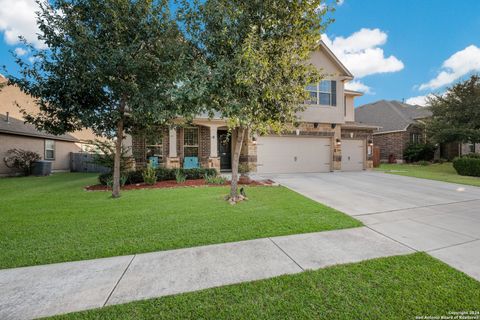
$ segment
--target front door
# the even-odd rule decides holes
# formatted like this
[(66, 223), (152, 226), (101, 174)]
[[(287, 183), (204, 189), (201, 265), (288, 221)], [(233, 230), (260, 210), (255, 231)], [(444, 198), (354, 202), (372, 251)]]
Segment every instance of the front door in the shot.
[(220, 169), (223, 170), (231, 170), (231, 136), (228, 135), (228, 131), (223, 130), (219, 130), (217, 134), (218, 134), (218, 150), (220, 158)]

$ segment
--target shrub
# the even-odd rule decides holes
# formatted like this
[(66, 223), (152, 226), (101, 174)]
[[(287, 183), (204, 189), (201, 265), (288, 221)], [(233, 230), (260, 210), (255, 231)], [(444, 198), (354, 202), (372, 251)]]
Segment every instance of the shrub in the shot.
[(421, 144), (420, 142), (415, 144), (409, 144), (404, 151), (404, 160), (410, 163), (412, 162), (425, 161), (433, 161), (434, 155), (436, 148), (433, 144), (429, 143)]
[(480, 159), (480, 153), (469, 153), (471, 154), (467, 154), (462, 157), (477, 159)]
[(221, 185), (225, 184), (227, 180), (223, 177), (218, 175), (213, 176), (207, 174), (206, 173), (204, 178), (206, 184), (216, 184)]
[[(102, 185), (105, 185), (109, 187), (112, 187), (113, 181), (113, 174), (111, 173), (103, 173), (98, 176), (99, 183)], [(128, 174), (122, 174), (120, 177), (120, 185), (123, 186), (128, 183), (129, 179), (129, 178)]]
[(157, 179), (156, 172), (154, 168), (149, 164), (145, 170), (144, 170), (142, 175), (143, 179), (144, 182), (149, 185), (153, 185), (156, 183)]
[(186, 176), (183, 170), (181, 169), (176, 169), (175, 172), (175, 179), (177, 183), (184, 183), (186, 180)]
[[(93, 157), (92, 163), (105, 167), (111, 172), (113, 172), (114, 164), (115, 149), (115, 145), (109, 141), (105, 141), (95, 140), (90, 143), (94, 145), (96, 151)], [(120, 170), (121, 173), (125, 173), (132, 169), (133, 163), (133, 158), (127, 155), (129, 148), (122, 147), (121, 153)]]
[(126, 184), (135, 184), (144, 182), (143, 173), (143, 171), (141, 170), (137, 170), (133, 171), (129, 171), (127, 174), (127, 180)]
[(462, 156), (464, 157), (459, 157), (454, 159), (453, 162), (453, 166), (459, 175), (466, 176), (471, 176), (480, 177), (480, 157), (476, 156)]
[(4, 163), (8, 168), (20, 170), (25, 175), (31, 175), (31, 169), (33, 162), (41, 159), (41, 157), (38, 153), (21, 149), (12, 149), (8, 150), (4, 159)]
[[(217, 170), (210, 168), (205, 168), (185, 169), (181, 168), (177, 169), (169, 169), (161, 167), (153, 170), (156, 174), (156, 181), (176, 180), (176, 172), (178, 171), (185, 176), (185, 180), (196, 179), (202, 179), (206, 176), (213, 177), (217, 177)], [(126, 178), (125, 184), (135, 184), (145, 182), (143, 176), (144, 170), (137, 170), (135, 171), (129, 171), (123, 174)], [(103, 185), (107, 185), (107, 181), (111, 178), (112, 174), (110, 173), (99, 174), (99, 182)]]
[(243, 175), (248, 173), (250, 171), (248, 163), (240, 163), (238, 167), (238, 172)]

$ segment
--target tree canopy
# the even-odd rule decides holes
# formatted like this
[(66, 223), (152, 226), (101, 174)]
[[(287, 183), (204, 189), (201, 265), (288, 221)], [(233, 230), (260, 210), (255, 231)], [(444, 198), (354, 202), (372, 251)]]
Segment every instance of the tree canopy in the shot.
[(238, 196), (236, 183), (240, 150), (246, 132), (255, 133), (266, 133), (272, 130), (278, 132), (297, 121), (297, 112), (303, 110), (303, 102), (306, 97), (305, 85), (319, 81), (321, 76), (318, 70), (307, 62), (312, 52), (317, 48), (327, 21), (323, 18), (327, 8), (320, 9), (320, 1), (301, 0), (297, 1), (257, 0), (248, 1), (234, 0), (207, 0), (202, 3), (191, 3), (185, 0), (180, 11), (180, 19), (185, 23), (186, 37), (202, 54), (205, 59), (196, 62), (205, 64), (203, 78), (206, 85), (204, 92), (210, 106), (228, 120), (229, 126), (236, 138), (232, 164), (232, 180), (231, 199), (236, 200)]
[(474, 75), (467, 80), (459, 83), (447, 89), (445, 93), (441, 95), (437, 94), (429, 99), (429, 106), (432, 113), (432, 117), (427, 126), (429, 136), (436, 142), (442, 143), (445, 142), (463, 142), (480, 143), (480, 76)]
[[(125, 134), (134, 128), (165, 124), (177, 116), (195, 113), (193, 104), (184, 104), (175, 100), (177, 90), (193, 59), (178, 27), (171, 15), (168, 0), (41, 0), (37, 21), (40, 31), (39, 39), (44, 41), (48, 48), (37, 50), (29, 44), (34, 58), (33, 65), (17, 57), (17, 62), (21, 69), (20, 77), (9, 76), (10, 82), (17, 85), (25, 92), (37, 99), (41, 112), (36, 115), (26, 114), (26, 119), (40, 129), (56, 134), (89, 128), (99, 135), (115, 137), (118, 155)], [(115, 160), (113, 196), (119, 196), (119, 157)]]

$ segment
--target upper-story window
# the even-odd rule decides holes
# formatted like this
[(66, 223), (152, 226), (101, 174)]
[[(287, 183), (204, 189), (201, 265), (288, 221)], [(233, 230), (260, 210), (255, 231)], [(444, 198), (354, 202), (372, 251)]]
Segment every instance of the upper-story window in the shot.
[(311, 104), (329, 106), (336, 106), (336, 81), (332, 80), (323, 80), (317, 84), (308, 85), (306, 89), (309, 93), (309, 98), (304, 102), (307, 104)]

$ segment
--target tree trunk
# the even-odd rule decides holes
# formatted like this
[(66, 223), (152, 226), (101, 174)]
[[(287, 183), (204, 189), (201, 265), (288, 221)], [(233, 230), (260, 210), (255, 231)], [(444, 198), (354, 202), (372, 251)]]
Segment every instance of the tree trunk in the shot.
[(242, 127), (238, 127), (235, 129), (236, 135), (236, 139), (234, 148), (234, 152), (232, 160), (232, 175), (230, 195), (229, 199), (231, 203), (235, 203), (242, 200), (238, 193), (238, 171), (240, 154), (243, 141), (246, 130), (246, 128)]
[(123, 98), (120, 103), (120, 118), (117, 123), (115, 148), (114, 163), (113, 177), (112, 196), (114, 198), (120, 197), (120, 179), (121, 171), (120, 173), (122, 150), (122, 146), (124, 135), (124, 122), (123, 118), (125, 109), (125, 103)]

